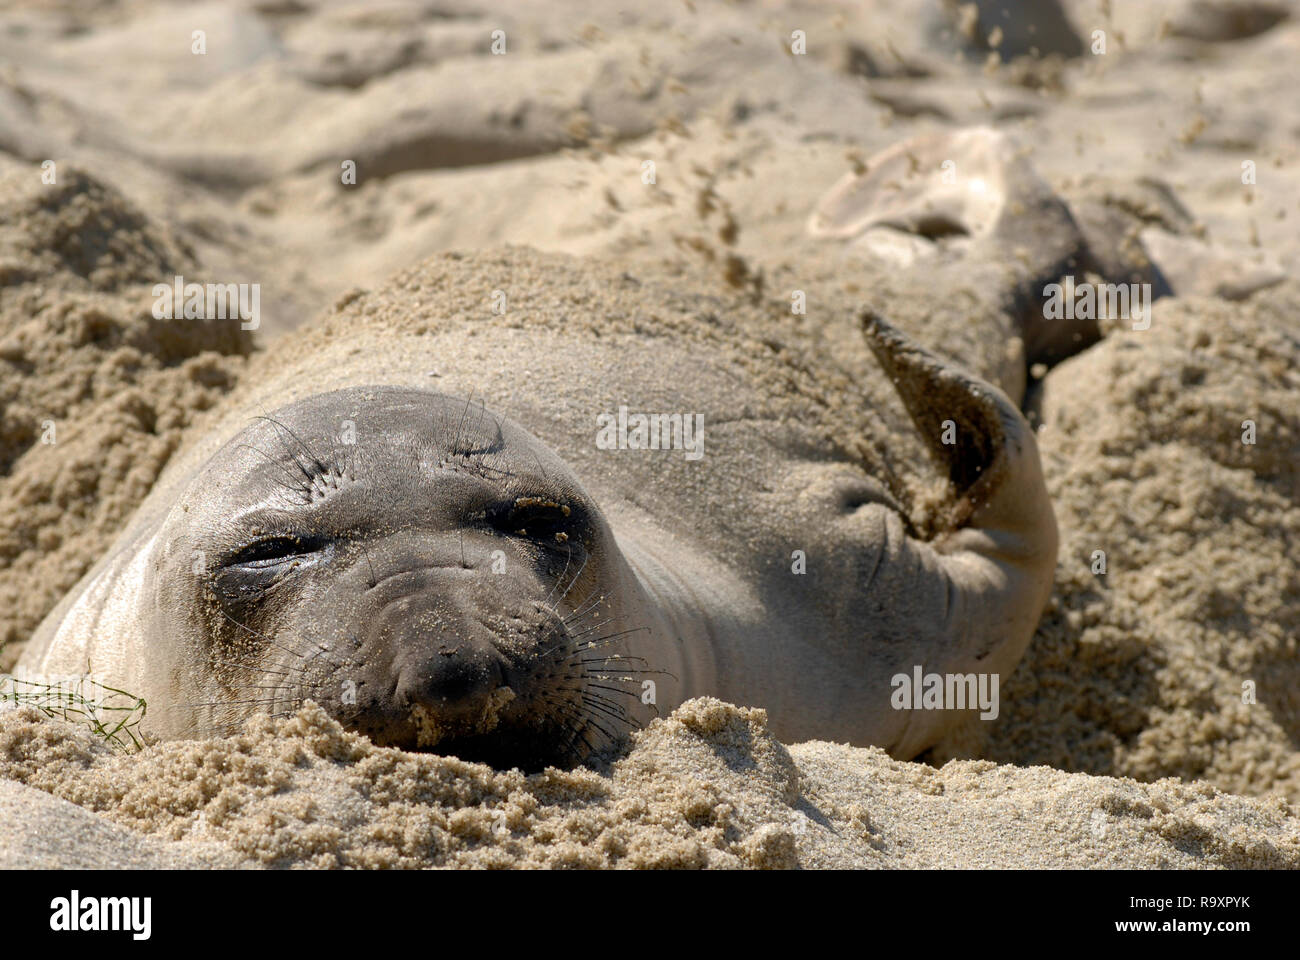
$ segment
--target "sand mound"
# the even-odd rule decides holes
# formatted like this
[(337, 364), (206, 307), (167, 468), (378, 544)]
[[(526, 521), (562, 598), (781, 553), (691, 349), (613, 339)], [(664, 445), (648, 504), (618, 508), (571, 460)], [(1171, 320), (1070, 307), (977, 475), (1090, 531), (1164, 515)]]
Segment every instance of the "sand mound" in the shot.
[(0, 663), (14, 663), (18, 649), (5, 645), (23, 639), (106, 548), (179, 444), (183, 428), (232, 386), (252, 343), (236, 321), (155, 320), (150, 288), (193, 265), (183, 247), (107, 185), (75, 169), (59, 169), (55, 185), (42, 183), (39, 168), (6, 160), (0, 166), (0, 400), (0, 648)]
[(72, 869), (103, 870), (127, 867), (145, 869), (184, 869), (239, 868), (242, 864), (240, 860), (218, 845), (194, 843), (184, 845), (170, 844), (113, 824), (73, 804), (9, 780), (0, 780), (0, 820), (6, 824), (0, 849), (0, 869)]
[[(1097, 346), (1052, 370), (1046, 378), (1040, 446), (1062, 536), (1056, 594), (1033, 643), (1005, 691), (1009, 714), (992, 732), (989, 755), (1000, 760), (1151, 779), (1166, 776), (1204, 778), (1234, 793), (1280, 792), (1300, 798), (1300, 661), (1296, 656), (1300, 627), (1300, 389), (1300, 289), (1292, 282), (1240, 306), (1219, 300), (1159, 300), (1148, 331), (1114, 330)], [(1256, 444), (1242, 443), (1245, 420), (1256, 423)], [(1097, 550), (1106, 552), (1106, 574), (1091, 573)]]
[[(311, 703), (287, 721), (253, 720), (239, 736), (214, 741), (164, 743), (131, 757), (115, 754), (83, 731), (26, 709), (0, 713), (0, 775), (71, 801), (147, 836), (229, 852), (245, 865), (280, 867), (581, 867), (708, 868), (1032, 866), (1152, 866), (1300, 867), (1300, 824), (1283, 801), (1229, 797), (1204, 784), (1140, 784), (1041, 769), (1019, 770), (986, 762), (952, 763), (940, 770), (893, 761), (883, 751), (814, 743), (788, 749), (769, 736), (764, 712), (699, 698), (639, 733), (629, 755), (602, 769), (522, 775), (453, 759), (380, 748), (342, 729)], [(951, 838), (941, 850), (929, 840), (936, 834)], [(7, 844), (23, 827), (5, 826)]]

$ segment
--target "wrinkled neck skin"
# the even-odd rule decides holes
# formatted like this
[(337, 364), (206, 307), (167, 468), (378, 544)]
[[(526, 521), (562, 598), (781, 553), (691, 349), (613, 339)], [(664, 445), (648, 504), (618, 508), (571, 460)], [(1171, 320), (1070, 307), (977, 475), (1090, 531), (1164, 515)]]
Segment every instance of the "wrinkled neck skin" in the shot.
[(134, 618), (144, 636), (134, 648), (144, 653), (135, 669), (149, 704), (147, 725), (169, 738), (191, 738), (238, 731), (243, 718), (227, 727), (213, 728), (209, 722), (216, 708), (197, 705), (214, 703), (222, 696), (220, 688), (211, 681), (214, 665), (210, 658), (216, 654), (206, 644), (196, 645), (176, 642), (180, 635), (203, 636), (205, 629), (199, 610), (178, 603), (187, 593), (177, 587), (190, 581), (182, 571), (192, 563), (196, 544), (184, 536), (175, 536), (170, 522), (147, 544), (145, 572), (134, 592), (140, 607)]
[[(629, 651), (648, 660), (647, 667), (667, 673), (650, 677), (656, 681), (658, 714), (664, 717), (686, 699), (706, 695), (722, 696), (725, 692), (724, 678), (738, 666), (736, 658), (742, 651), (736, 641), (743, 633), (743, 623), (762, 615), (748, 600), (748, 589), (739, 582), (719, 584), (732, 576), (724, 565), (657, 528), (644, 517), (621, 517), (612, 524), (619, 548), (635, 581), (634, 588), (646, 597), (640, 608), (648, 612), (652, 630), (643, 638), (630, 638)], [(735, 598), (733, 606), (728, 606), (725, 597)]]

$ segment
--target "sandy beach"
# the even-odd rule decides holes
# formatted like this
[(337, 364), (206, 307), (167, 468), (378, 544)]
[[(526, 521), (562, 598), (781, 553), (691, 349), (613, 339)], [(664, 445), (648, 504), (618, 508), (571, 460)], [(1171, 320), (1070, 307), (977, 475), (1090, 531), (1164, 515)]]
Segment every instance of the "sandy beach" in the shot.
[[(807, 382), (771, 383), (774, 397), (815, 395), (826, 410), (872, 408), (843, 428), (898, 460), (925, 455), (854, 321), (865, 302), (922, 344), (1001, 387), (1033, 423), (1061, 540), (1052, 595), (1024, 657), (1003, 684), (998, 718), (966, 723), (916, 760), (896, 760), (877, 747), (779, 740), (764, 705), (693, 699), (636, 734), (625, 752), (578, 769), (530, 774), (372, 744), (308, 702), (290, 717), (258, 717), (226, 736), (118, 750), (88, 729), (27, 707), (0, 709), (0, 866), (254, 868), (1300, 868), (1300, 839), (1300, 121), (1300, 3), (1253, 0), (1022, 3), (862, 2), (487, 3), (474, 1), (16, 4), (0, 15), (0, 670), (12, 671), (40, 622), (108, 550), (154, 485), (232, 407), (282, 370), (378, 365), (374, 345), (402, 341), (447, 391), (473, 388), (496, 403), (538, 387), (519, 369), (473, 386), (419, 347), (445, 323), (473, 316), (505, 288), (518, 330), (680, 338), (686, 344), (736, 337), (739, 371), (757, 376), (769, 351), (807, 363)], [(1099, 315), (1091, 335), (1027, 342), (1016, 332), (1061, 264), (1096, 282), (1148, 284), (1156, 296), (1148, 317)], [(260, 285), (258, 318), (157, 319), (153, 288), (173, 279)], [(980, 204), (955, 204), (941, 175), (946, 160), (987, 184)], [(941, 492), (910, 480), (920, 515)], [(673, 372), (646, 362), (657, 387), (671, 392)], [(807, 312), (791, 313), (791, 291), (806, 292)]]

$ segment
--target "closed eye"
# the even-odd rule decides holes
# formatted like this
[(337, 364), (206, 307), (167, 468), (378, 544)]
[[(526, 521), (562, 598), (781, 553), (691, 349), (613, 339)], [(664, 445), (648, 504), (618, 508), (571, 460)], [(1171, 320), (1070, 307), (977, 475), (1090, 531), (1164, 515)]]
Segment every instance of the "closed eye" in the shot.
[(488, 517), (495, 528), (506, 535), (526, 537), (543, 545), (552, 546), (567, 542), (572, 535), (580, 532), (583, 523), (581, 512), (568, 505), (547, 498), (533, 497), (520, 497), (489, 512)]
[(280, 535), (261, 538), (246, 545), (229, 557), (222, 565), (228, 567), (241, 567), (255, 569), (264, 569), (321, 552), (329, 543), (322, 538), (307, 536)]

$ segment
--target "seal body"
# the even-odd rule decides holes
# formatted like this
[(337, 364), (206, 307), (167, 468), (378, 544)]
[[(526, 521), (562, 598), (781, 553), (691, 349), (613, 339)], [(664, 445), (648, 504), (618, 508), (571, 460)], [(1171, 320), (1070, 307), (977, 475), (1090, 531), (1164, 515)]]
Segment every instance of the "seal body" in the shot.
[[(915, 672), (1001, 675), (1013, 669), (1033, 631), (1051, 584), (1057, 537), (1031, 431), (1002, 391), (920, 350), (874, 315), (865, 314), (867, 340), (952, 486), (943, 528), (922, 538), (890, 485), (818, 426), (836, 413), (798, 399), (774, 403), (766, 377), (740, 371), (733, 349), (630, 335), (588, 336), (560, 325), (448, 322), (437, 328), (319, 329), (295, 361), (256, 368), (199, 440), (178, 456), (109, 553), (47, 618), (23, 658), (27, 667), (52, 673), (85, 671), (148, 700), (147, 729), (166, 738), (229, 732), (252, 713), (285, 714), (308, 698), (378, 742), (528, 768), (578, 762), (691, 696), (708, 695), (768, 709), (774, 731), (787, 742), (813, 738), (881, 745), (902, 758), (924, 751), (962, 712), (897, 708), (894, 678)], [(670, 413), (660, 443), (648, 445), (638, 415)]]

